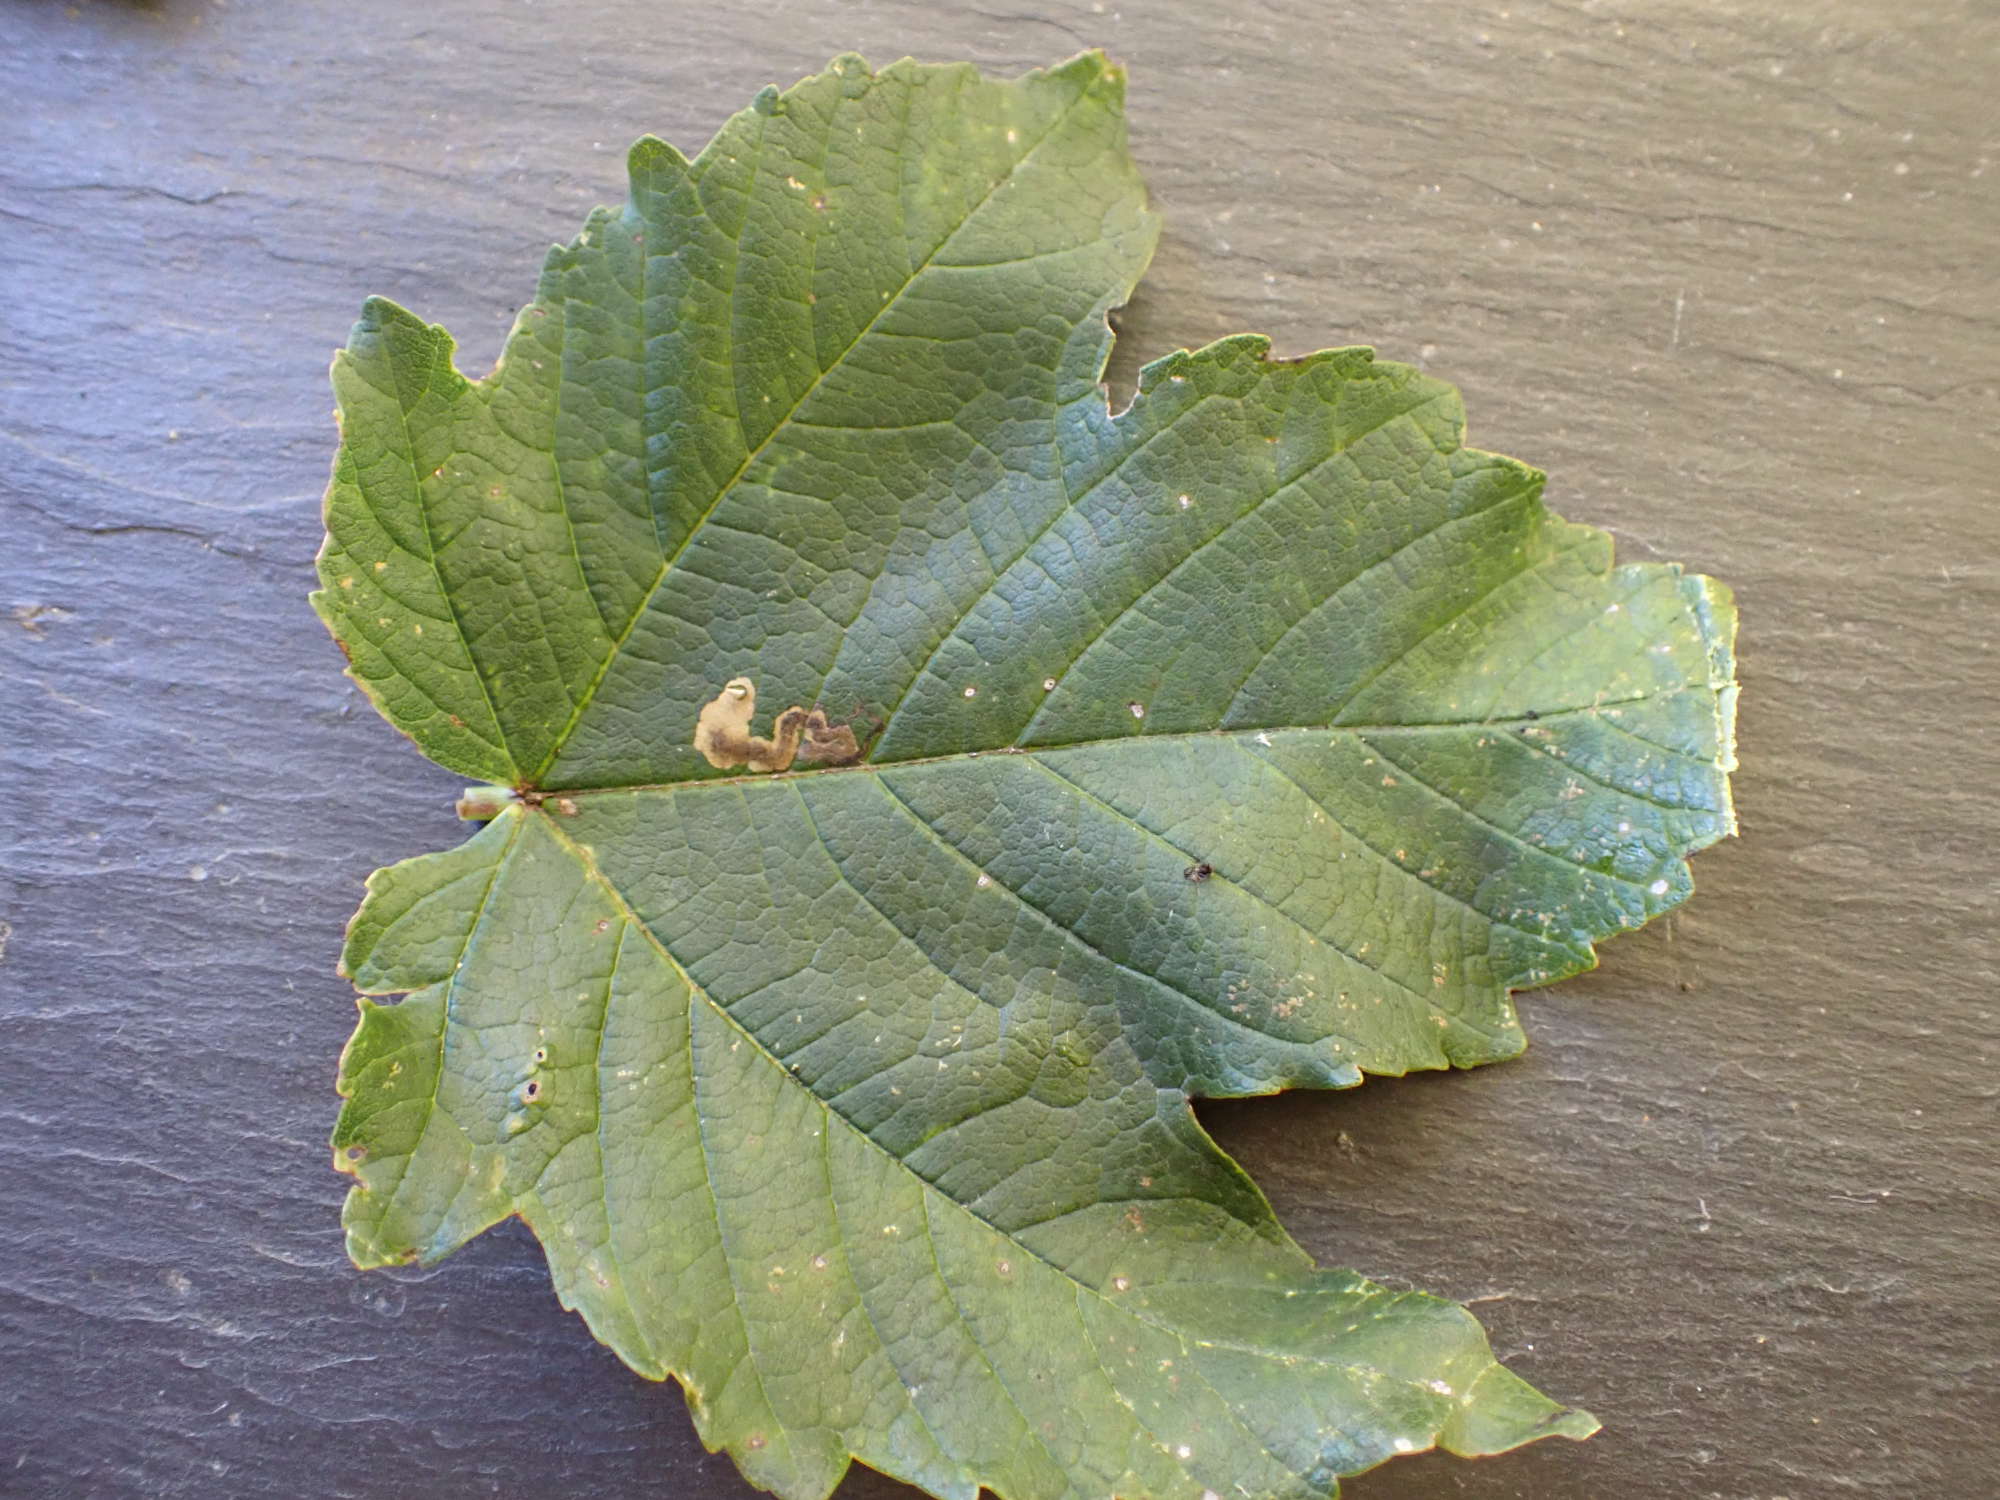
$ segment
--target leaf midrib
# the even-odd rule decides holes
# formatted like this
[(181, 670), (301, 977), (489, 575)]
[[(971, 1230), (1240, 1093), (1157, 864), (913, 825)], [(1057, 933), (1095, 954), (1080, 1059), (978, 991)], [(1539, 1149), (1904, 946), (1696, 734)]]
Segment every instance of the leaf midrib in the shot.
[[(803, 1091), (830, 1124), (836, 1119), (872, 1151), (915, 1180), (924, 1194), (945, 1197), (942, 1191), (834, 1108), (830, 1103), (802, 1082), (770, 1048), (699, 984), (631, 905), (621, 888), (601, 870), (591, 849), (576, 843), (553, 817), (524, 811), (524, 816), (541, 816), (554, 841), (577, 862), (586, 879), (597, 886), (625, 922), (642, 937), (694, 997), (704, 1005), (773, 1067), (789, 1086)], [(947, 1198), (955, 1207), (1071, 1284), (1115, 1306), (1099, 1292), (966, 1204)]]
[[(761, 1056), (790, 1087), (802, 1090), (830, 1126), (835, 1119), (867, 1148), (916, 1181), (925, 1202), (938, 1197), (1063, 1280), (1081, 1294), (1088, 1295), (1114, 1313), (1128, 1317), (1170, 1337), (1183, 1347), (1224, 1348), (1266, 1359), (1287, 1359), (1295, 1356), (1233, 1340), (1194, 1337), (1171, 1324), (1146, 1315), (1143, 1309), (1109, 1296), (964, 1203), (947, 1194), (831, 1106), (829, 1102), (803, 1083), (775, 1053), (699, 983), (633, 908), (622, 891), (597, 865), (593, 851), (572, 839), (556, 819), (536, 810), (522, 809), (522, 816), (539, 816), (555, 842), (576, 861), (585, 878), (598, 887), (622, 919), (638, 932), (690, 993)], [(1373, 1365), (1359, 1365), (1299, 1355), (1295, 1357), (1328, 1368), (1373, 1371), (1399, 1383), (1428, 1391), (1423, 1382), (1396, 1376)], [(1302, 1269), (1318, 1269), (1287, 1234), (1279, 1243), (1292, 1252)]]
[[(1029, 747), (1011, 744), (879, 762), (869, 761), (721, 777), (694, 777), (679, 781), (611, 784), (570, 788), (534, 788), (536, 801), (589, 798), (618, 794), (662, 792), (792, 781), (802, 778), (885, 772), (997, 756), (1040, 756), (1105, 746), (1251, 737), (1261, 734), (1326, 734), (1365, 737), (1380, 735), (1435, 733), (1483, 729), (1510, 730), (1567, 719), (1600, 717), (1607, 710), (1666, 699), (1690, 692), (1715, 691), (1716, 683), (1688, 681), (1659, 692), (1632, 695), (1590, 704), (1474, 719), (1372, 724), (1250, 725), (1103, 736)], [(1649, 740), (1644, 743), (1665, 754), (1703, 766), (1708, 762)], [(1626, 788), (1611, 788), (1637, 797)]]
[[(790, 425), (799, 410), (902, 299), (960, 232), (1069, 120), (1076, 109), (1091, 95), (1081, 88), (1050, 124), (927, 253), (925, 258), (838, 353), (812, 377), (798, 397), (755, 446), (749, 450), (737, 469), (721, 484), (671, 555), (664, 555), (656, 575), (578, 699), (567, 722), (555, 736), (546, 755), (526, 781), (532, 786), (554, 766), (614, 664), (623, 656), (625, 646), (679, 560), (693, 544), (720, 505), (736, 488), (750, 468)], [(739, 248), (732, 264), (741, 259)]]

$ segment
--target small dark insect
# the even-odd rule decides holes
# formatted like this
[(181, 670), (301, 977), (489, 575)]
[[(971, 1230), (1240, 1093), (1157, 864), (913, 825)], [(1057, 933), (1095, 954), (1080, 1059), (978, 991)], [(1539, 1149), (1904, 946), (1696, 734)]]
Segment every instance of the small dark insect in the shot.
[(1524, 717), (1529, 720), (1537, 720), (1540, 716), (1537, 710), (1533, 708), (1529, 708), (1524, 711)]
[(1213, 873), (1212, 865), (1202, 862), (1187, 866), (1183, 873), (1186, 880), (1193, 883), (1200, 883), (1209, 879)]

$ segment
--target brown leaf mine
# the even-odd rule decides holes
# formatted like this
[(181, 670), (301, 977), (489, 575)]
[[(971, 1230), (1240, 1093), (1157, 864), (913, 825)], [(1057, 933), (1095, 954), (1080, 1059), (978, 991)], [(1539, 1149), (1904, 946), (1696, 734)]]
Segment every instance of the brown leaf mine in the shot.
[(806, 717), (803, 740), (797, 755), (797, 765), (838, 765), (849, 764), (860, 759), (861, 748), (850, 725), (829, 725), (824, 713), (816, 706)]
[(756, 772), (780, 772), (794, 765), (838, 765), (859, 760), (861, 749), (850, 726), (830, 724), (821, 708), (788, 707), (777, 716), (769, 740), (749, 732), (756, 704), (756, 687), (748, 677), (731, 678), (719, 695), (700, 710), (693, 743), (710, 765), (723, 770), (743, 765)]

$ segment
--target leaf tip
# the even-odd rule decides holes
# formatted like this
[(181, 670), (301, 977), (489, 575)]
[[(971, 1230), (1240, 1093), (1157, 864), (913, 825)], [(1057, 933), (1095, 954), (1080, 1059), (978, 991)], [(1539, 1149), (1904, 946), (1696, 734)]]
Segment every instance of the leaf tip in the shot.
[(1495, 1455), (1547, 1437), (1561, 1437), (1580, 1442), (1600, 1430), (1601, 1423), (1591, 1413), (1556, 1402), (1505, 1367), (1494, 1363), (1480, 1376), (1438, 1436), (1438, 1445), (1463, 1458)]
[(1114, 98), (1122, 97), (1127, 78), (1126, 69), (1103, 49), (1094, 47), (1083, 50), (1071, 58), (1045, 70), (1047, 75), (1053, 77), (1074, 77), (1086, 86), (1101, 85), (1106, 94)]
[(675, 183), (684, 176), (689, 164), (684, 154), (668, 142), (649, 133), (635, 141), (627, 153), (627, 172), (632, 187), (636, 190), (657, 188), (664, 179)]
[(372, 294), (364, 298), (358, 317), (350, 336), (349, 347), (353, 348), (357, 340), (400, 332), (418, 333), (432, 331), (422, 319), (390, 298), (377, 294)]

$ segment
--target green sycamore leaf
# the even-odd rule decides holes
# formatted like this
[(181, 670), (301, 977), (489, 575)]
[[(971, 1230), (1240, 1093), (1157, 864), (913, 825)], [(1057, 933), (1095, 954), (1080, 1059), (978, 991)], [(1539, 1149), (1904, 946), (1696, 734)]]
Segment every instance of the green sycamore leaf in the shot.
[(1120, 72), (1091, 54), (1008, 83), (905, 61), (876, 74), (852, 57), (736, 116), (695, 161), (650, 138), (630, 154), (631, 197), (553, 253), (492, 377), (466, 382), (445, 332), (375, 300), (333, 366), (343, 425), (315, 602), (381, 712), (440, 764), (481, 780), (466, 809), (492, 820), (464, 846), (378, 871), (349, 932), (343, 967), (368, 998), (342, 1061), (336, 1163), (357, 1177), (344, 1218), (357, 1265), (436, 1259), (509, 1214), (540, 1236), (560, 1298), (637, 1372), (682, 1382), (703, 1438), (781, 1496), (824, 1497), (855, 1458), (946, 1497), (1331, 1496), (1341, 1476), (1432, 1444), (1475, 1455), (1596, 1427), (1506, 1372), (1462, 1308), (1314, 1266), (1194, 1119), (1189, 1102), (1502, 1059), (1524, 1046), (1509, 994), (1589, 967), (1593, 944), (1686, 898), (1686, 855), (1731, 831), (1733, 613), (1726, 589), (1667, 565), (1614, 566), (1608, 537), (1548, 515), (1534, 469), (1466, 446), (1454, 390), (1357, 348), (1277, 362), (1249, 335), (1150, 364), (1127, 411), (1106, 408), (1107, 312), (1127, 300), (1158, 232), (1125, 144)]

